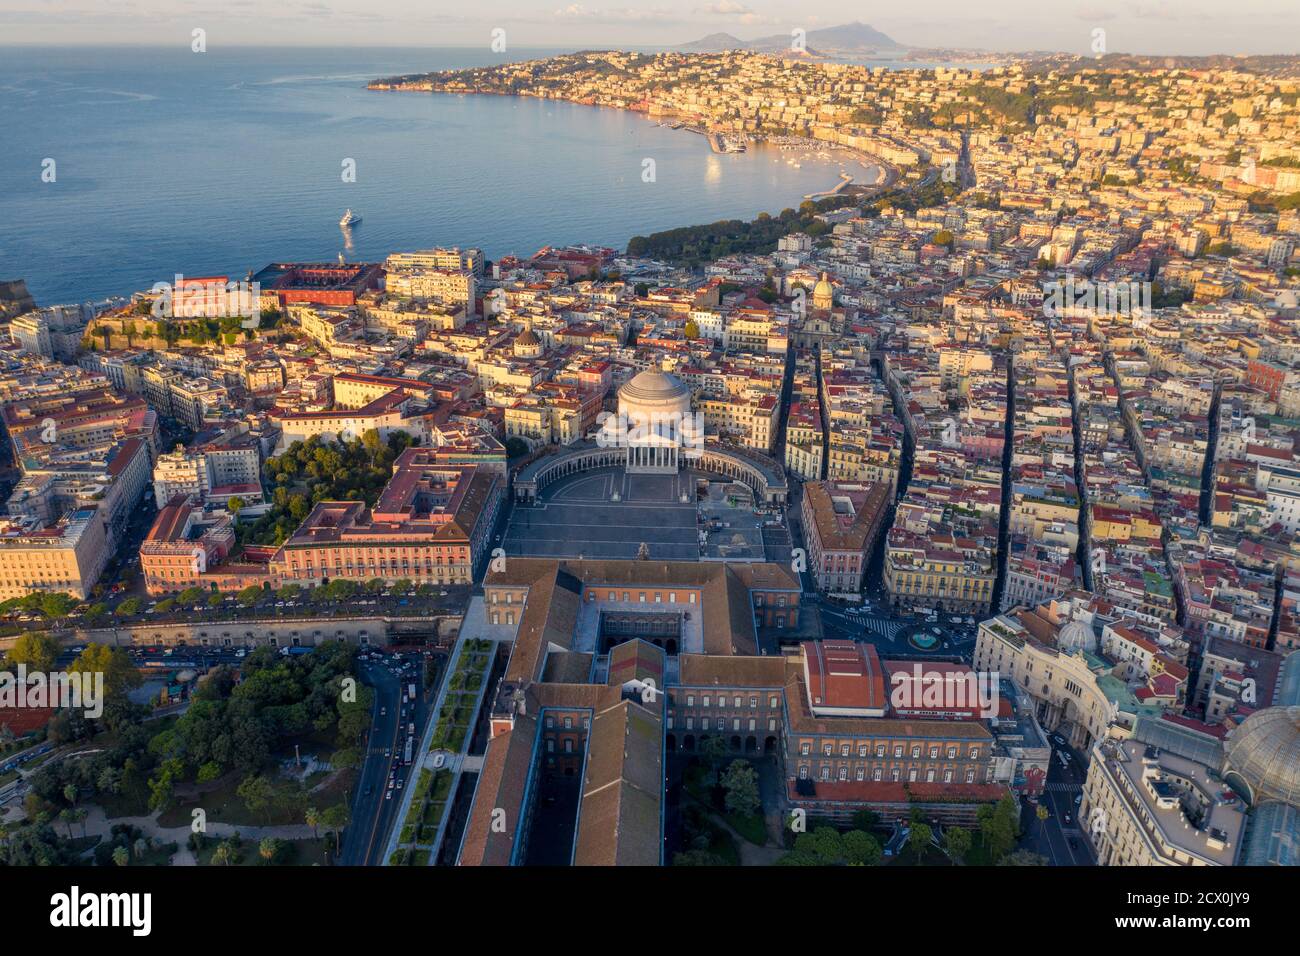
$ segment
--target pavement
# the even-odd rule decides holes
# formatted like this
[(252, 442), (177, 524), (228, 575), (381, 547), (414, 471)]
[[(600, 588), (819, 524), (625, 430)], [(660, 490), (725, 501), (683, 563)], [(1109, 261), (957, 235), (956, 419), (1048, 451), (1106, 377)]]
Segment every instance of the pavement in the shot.
[[(788, 559), (789, 533), (783, 528), (764, 528), (768, 516), (756, 515), (750, 506), (729, 504), (722, 496), (722, 483), (712, 481), (708, 500), (697, 501), (696, 480), (704, 475), (686, 469), (673, 476), (629, 475), (621, 468), (603, 468), (566, 476), (546, 488), (537, 504), (514, 508), (502, 544), (508, 555), (539, 557), (584, 557), (590, 559), (636, 559), (644, 542), (652, 559), (682, 561), (709, 559), (751, 560)], [(701, 524), (699, 515), (719, 520), (717, 528)], [(700, 531), (706, 532), (701, 544)]]

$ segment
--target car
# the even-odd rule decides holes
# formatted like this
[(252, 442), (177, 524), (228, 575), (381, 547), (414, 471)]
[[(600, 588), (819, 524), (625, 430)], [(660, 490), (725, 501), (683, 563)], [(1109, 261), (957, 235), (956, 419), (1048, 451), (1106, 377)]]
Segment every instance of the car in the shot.
[(1078, 794), (1080, 795), (1076, 795), (1074, 802), (1076, 806), (1080, 806), (1082, 799), (1082, 794)]
[(366, 796), (370, 796), (373, 791), (373, 785), (369, 785), (366, 787), (365, 794)]
[(1064, 825), (1069, 825), (1072, 823), (1072, 819), (1071, 815), (1068, 810), (1062, 813), (1062, 821)]
[(399, 790), (403, 788), (404, 780), (398, 778), (396, 785)]
[(1079, 850), (1079, 844), (1077, 838), (1071, 836), (1068, 840), (1069, 847), (1073, 850)]
[(380, 714), (381, 717), (386, 716), (386, 707), (381, 707)]
[(433, 762), (433, 769), (441, 769), (446, 763), (446, 754), (442, 752), (439, 752), (435, 754)]
[(393, 792), (390, 788), (390, 790), (386, 791), (385, 798), (387, 800), (391, 800)]

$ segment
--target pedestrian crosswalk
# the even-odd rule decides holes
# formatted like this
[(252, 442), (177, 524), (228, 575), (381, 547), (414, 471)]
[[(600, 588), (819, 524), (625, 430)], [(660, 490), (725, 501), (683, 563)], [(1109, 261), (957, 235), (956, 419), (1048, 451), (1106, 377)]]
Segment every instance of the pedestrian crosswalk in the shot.
[(907, 627), (905, 623), (887, 619), (851, 613), (845, 614), (845, 620), (860, 628), (868, 634), (874, 634), (892, 642), (900, 631)]
[(1044, 785), (1044, 789), (1049, 791), (1058, 792), (1077, 793), (1082, 792), (1082, 785), (1076, 783), (1058, 782), (1049, 782)]

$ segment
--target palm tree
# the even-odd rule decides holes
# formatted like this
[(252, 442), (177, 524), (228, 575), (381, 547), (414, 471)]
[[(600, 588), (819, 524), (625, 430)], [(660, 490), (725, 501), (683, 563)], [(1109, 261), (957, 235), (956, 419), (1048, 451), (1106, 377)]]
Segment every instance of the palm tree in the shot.
[(304, 819), (306, 824), (312, 828), (314, 837), (318, 837), (318, 827), (321, 822), (321, 813), (315, 806), (308, 806), (304, 813)]
[(263, 860), (269, 863), (275, 858), (280, 849), (280, 841), (273, 837), (264, 837), (259, 844), (259, 854)]
[(124, 846), (119, 846), (114, 849), (112, 856), (113, 861), (117, 866), (124, 867), (128, 865), (130, 858), (128, 850)]

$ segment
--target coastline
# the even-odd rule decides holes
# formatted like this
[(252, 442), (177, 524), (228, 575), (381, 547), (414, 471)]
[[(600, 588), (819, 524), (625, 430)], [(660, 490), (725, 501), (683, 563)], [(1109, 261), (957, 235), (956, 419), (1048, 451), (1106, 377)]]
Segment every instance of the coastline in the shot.
[[(840, 180), (827, 189), (802, 195), (801, 200), (814, 202), (845, 194), (864, 199), (892, 188), (902, 176), (897, 167), (881, 158), (857, 149), (817, 138), (784, 134), (766, 136), (750, 133), (740, 134), (734, 141), (724, 138), (732, 131), (712, 130), (666, 113), (635, 106), (620, 106), (595, 102), (593, 98), (575, 98), (540, 95), (530, 90), (506, 91), (490, 89), (450, 89), (437, 86), (430, 80), (409, 83), (374, 80), (366, 84), (367, 91), (409, 93), (427, 93), (432, 95), (513, 97), (553, 101), (644, 115), (659, 126), (675, 131), (682, 130), (704, 136), (712, 152), (723, 155), (744, 151), (751, 146), (770, 147), (782, 150), (822, 151), (845, 154), (865, 168), (876, 170), (872, 182), (859, 182), (841, 172)], [(742, 143), (741, 150), (728, 149), (728, 143)]]

